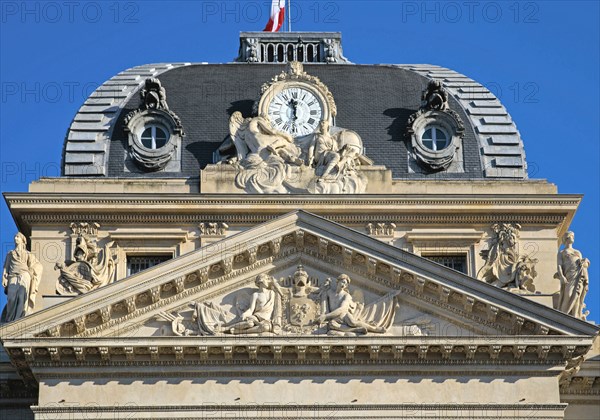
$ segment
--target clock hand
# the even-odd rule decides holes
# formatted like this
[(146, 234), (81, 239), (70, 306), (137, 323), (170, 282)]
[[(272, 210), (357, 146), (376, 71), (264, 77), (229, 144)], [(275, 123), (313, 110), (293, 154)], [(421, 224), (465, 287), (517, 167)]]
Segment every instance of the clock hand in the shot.
[(291, 107), (292, 105), (293, 111), (293, 120), (296, 121), (297, 119), (297, 104), (298, 104), (296, 100), (292, 99), (290, 102)]

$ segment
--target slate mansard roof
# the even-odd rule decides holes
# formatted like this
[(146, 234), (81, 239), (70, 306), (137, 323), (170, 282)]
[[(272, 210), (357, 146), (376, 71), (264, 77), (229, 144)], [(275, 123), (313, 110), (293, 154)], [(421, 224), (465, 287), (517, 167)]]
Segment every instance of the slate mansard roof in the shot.
[[(356, 131), (362, 137), (366, 154), (377, 165), (384, 165), (392, 171), (393, 178), (410, 179), (428, 178), (475, 179), (490, 178), (527, 179), (527, 167), (522, 139), (512, 119), (498, 99), (484, 86), (452, 70), (430, 65), (368, 65), (316, 63), (303, 66), (306, 72), (319, 78), (328, 86), (334, 97), (338, 110), (335, 125)], [(62, 169), (65, 176), (144, 177), (169, 177), (198, 179), (200, 170), (213, 162), (213, 154), (228, 136), (230, 115), (239, 110), (246, 117), (251, 116), (253, 103), (259, 99), (261, 86), (285, 69), (284, 64), (262, 63), (198, 64), (173, 63), (138, 66), (118, 74), (103, 84), (89, 97), (76, 115), (65, 140)], [(140, 105), (139, 91), (148, 77), (157, 77), (166, 90), (168, 105), (180, 118), (186, 135), (182, 143), (180, 172), (159, 172), (148, 173), (125, 170), (124, 161), (128, 143), (123, 121), (126, 115)], [(465, 126), (463, 145), (464, 173), (416, 173), (410, 170), (405, 132), (409, 116), (418, 110), (421, 104), (421, 94), (430, 79), (440, 80), (449, 94), (449, 105), (461, 118)]]

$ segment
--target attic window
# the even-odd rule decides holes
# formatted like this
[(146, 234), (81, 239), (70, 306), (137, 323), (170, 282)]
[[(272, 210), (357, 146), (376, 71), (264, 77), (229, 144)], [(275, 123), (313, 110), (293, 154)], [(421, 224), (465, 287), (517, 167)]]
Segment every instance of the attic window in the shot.
[(137, 273), (145, 270), (168, 260), (172, 258), (172, 255), (149, 255), (145, 256), (127, 256), (127, 277)]
[(434, 151), (439, 151), (445, 149), (449, 144), (450, 136), (447, 135), (445, 131), (438, 127), (434, 126), (435, 127), (430, 127), (425, 130), (421, 138), (423, 145), (427, 148)]
[(447, 267), (463, 273), (468, 275), (467, 268), (467, 260), (466, 255), (421, 255), (424, 257), (439, 264), (443, 265)]
[(168, 141), (169, 137), (166, 131), (162, 128), (156, 125), (147, 126), (141, 135), (141, 141), (144, 147), (149, 149), (154, 150), (164, 147)]

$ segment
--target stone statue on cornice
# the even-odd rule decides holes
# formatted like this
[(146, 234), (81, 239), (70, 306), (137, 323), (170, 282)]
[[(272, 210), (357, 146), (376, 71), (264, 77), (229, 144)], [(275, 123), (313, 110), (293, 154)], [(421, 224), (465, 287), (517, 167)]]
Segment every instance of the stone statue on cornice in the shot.
[(589, 284), (588, 269), (590, 262), (587, 258), (583, 258), (581, 252), (573, 248), (575, 237), (574, 232), (568, 231), (562, 236), (562, 243), (565, 247), (558, 253), (557, 260), (557, 272), (554, 277), (560, 280), (560, 288), (559, 301), (556, 309), (581, 319), (586, 319), (590, 311), (584, 311), (585, 307), (584, 299), (587, 293)]
[(2, 278), (2, 283), (7, 299), (7, 303), (3, 310), (1, 317), (1, 322), (10, 322), (16, 320), (25, 316), (33, 310), (43, 269), (41, 264), (35, 256), (26, 249), (27, 238), (19, 232), (14, 236), (15, 249), (8, 252), (4, 264)]

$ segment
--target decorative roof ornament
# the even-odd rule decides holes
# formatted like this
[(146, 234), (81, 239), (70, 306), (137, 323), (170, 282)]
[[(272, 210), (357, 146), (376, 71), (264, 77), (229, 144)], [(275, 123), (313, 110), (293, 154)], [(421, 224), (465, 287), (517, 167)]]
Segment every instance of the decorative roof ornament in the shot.
[(241, 32), (240, 37), (240, 43), (238, 55), (234, 61), (248, 63), (284, 63), (295, 61), (306, 63), (341, 64), (348, 64), (352, 63), (343, 55), (341, 33), (337, 32)]
[[(140, 91), (141, 103), (138, 109), (132, 111), (125, 116), (124, 121), (125, 126), (124, 130), (129, 133), (129, 157), (142, 171), (151, 172), (163, 170), (171, 163), (173, 171), (179, 169), (178, 159), (172, 159), (177, 155), (177, 151), (181, 146), (181, 138), (185, 135), (180, 118), (168, 108), (166, 91), (158, 78), (149, 78), (145, 80), (144, 86)], [(159, 131), (164, 137), (163, 144), (158, 144)]]
[(294, 284), (298, 284), (296, 283), (301, 282), (305, 285), (306, 285), (309, 277), (308, 273), (305, 271), (303, 265), (301, 265), (301, 264), (297, 266), (297, 270), (295, 272), (293, 276), (294, 282)]
[(140, 95), (146, 109), (158, 109), (169, 110), (166, 99), (166, 91), (164, 87), (162, 87), (160, 80), (156, 78), (148, 78), (145, 82), (144, 88), (140, 90)]
[(426, 89), (422, 95), (422, 102), (423, 100), (422, 108), (429, 110), (437, 110), (442, 111), (448, 109), (448, 96), (440, 81), (439, 80), (431, 79)]
[(361, 193), (365, 192), (368, 180), (360, 170), (360, 165), (372, 165), (372, 161), (364, 156), (363, 142), (359, 134), (354, 131), (335, 126), (333, 123), (337, 110), (332, 93), (317, 77), (306, 74), (302, 62), (292, 61), (287, 64), (286, 69), (262, 86), (260, 98), (255, 103), (253, 116), (246, 118), (238, 110), (231, 115), (229, 127), (230, 136), (219, 149), (220, 162), (234, 165), (238, 172), (235, 176), (235, 186), (249, 193), (301, 193), (322, 194)]
[(440, 80), (431, 79), (421, 96), (422, 102), (420, 109), (409, 117), (405, 135), (409, 144), (409, 152), (414, 160), (427, 171), (434, 172), (448, 170), (453, 163), (458, 161), (458, 152), (462, 145), (462, 140), (464, 136), (464, 125), (460, 116), (448, 106), (448, 95)]

